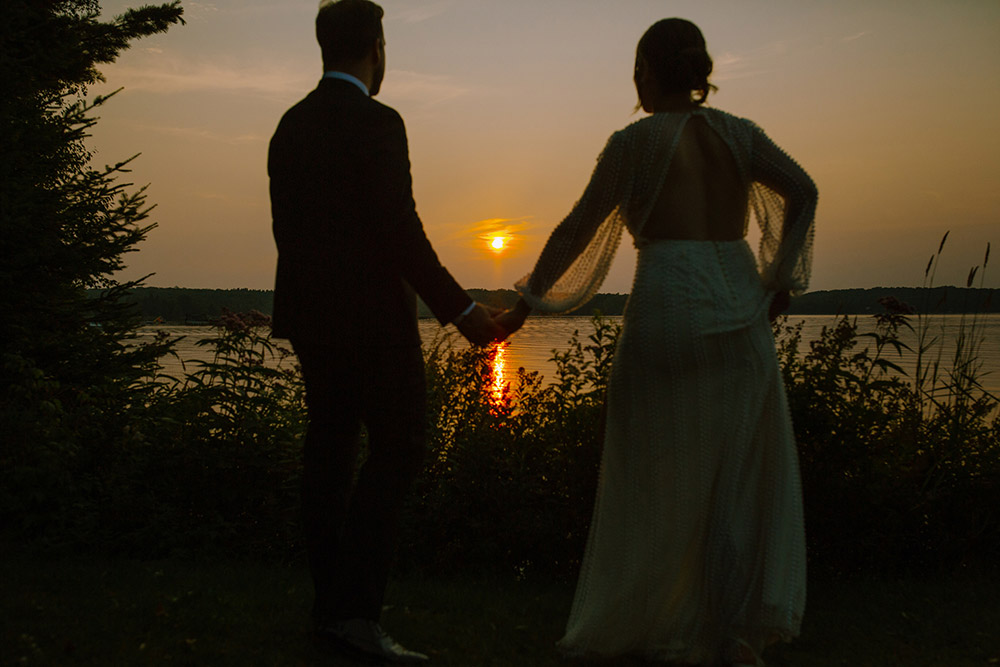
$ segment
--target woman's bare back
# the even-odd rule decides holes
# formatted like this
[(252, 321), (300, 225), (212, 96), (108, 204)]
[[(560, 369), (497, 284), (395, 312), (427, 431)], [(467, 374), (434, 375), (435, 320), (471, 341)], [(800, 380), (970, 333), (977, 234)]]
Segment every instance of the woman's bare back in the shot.
[(747, 186), (741, 177), (730, 148), (701, 115), (692, 115), (683, 129), (661, 190), (642, 231), (642, 236), (649, 239), (672, 239), (725, 241), (738, 240), (744, 237), (747, 202)]

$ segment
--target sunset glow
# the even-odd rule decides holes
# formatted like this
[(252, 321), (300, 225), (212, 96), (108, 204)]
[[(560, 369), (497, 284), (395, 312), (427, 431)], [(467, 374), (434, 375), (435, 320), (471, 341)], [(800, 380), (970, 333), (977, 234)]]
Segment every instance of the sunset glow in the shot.
[[(964, 284), (971, 266), (981, 262), (987, 241), (999, 244), (1000, 134), (996, 132), (1000, 87), (981, 83), (1000, 80), (997, 40), (1000, 1), (759, 2), (682, 0), (667, 4), (636, 0), (596, 3), (513, 0), (501, 3), (378, 0), (385, 10), (388, 67), (377, 100), (397, 110), (405, 122), (416, 205), (427, 236), (441, 262), (464, 288), (509, 288), (531, 269), (551, 232), (579, 200), (610, 134), (646, 116), (635, 111), (635, 43), (652, 23), (669, 15), (691, 19), (703, 30), (715, 65), (709, 105), (752, 120), (809, 172), (820, 190), (811, 290), (921, 284), (925, 263), (946, 230), (952, 230), (935, 284)], [(266, 164), (269, 140), (284, 112), (316, 87), (323, 65), (313, 34), (317, 0), (208, 0), (184, 2), (186, 25), (146, 38), (100, 69), (107, 81), (90, 87), (91, 97), (124, 88), (101, 109), (89, 146), (98, 166), (136, 155), (129, 181), (149, 186), (153, 230), (118, 277), (123, 281), (151, 274), (147, 286), (272, 289), (277, 252), (272, 235)], [(599, 291), (628, 293), (633, 281), (636, 251), (626, 236)], [(132, 0), (100, 0), (104, 21), (140, 4)], [(985, 287), (1000, 287), (1000, 272), (989, 267)], [(954, 104), (974, 90), (974, 104)]]

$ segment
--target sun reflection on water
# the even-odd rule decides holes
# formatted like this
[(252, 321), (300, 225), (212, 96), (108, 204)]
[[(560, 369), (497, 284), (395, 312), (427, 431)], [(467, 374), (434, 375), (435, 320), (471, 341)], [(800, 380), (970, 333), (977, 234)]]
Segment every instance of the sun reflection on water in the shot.
[(496, 345), (493, 350), (491, 355), (490, 364), (491, 375), (490, 400), (494, 405), (501, 405), (506, 401), (505, 394), (505, 388), (509, 382), (505, 374), (506, 358), (506, 354), (509, 343), (505, 341)]

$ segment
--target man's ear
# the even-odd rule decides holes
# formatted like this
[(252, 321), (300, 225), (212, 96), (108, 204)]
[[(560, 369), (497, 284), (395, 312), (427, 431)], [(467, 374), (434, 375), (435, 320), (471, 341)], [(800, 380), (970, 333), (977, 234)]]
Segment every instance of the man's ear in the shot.
[(385, 57), (384, 47), (385, 43), (383, 38), (376, 38), (370, 52), (370, 57), (372, 64), (377, 66)]

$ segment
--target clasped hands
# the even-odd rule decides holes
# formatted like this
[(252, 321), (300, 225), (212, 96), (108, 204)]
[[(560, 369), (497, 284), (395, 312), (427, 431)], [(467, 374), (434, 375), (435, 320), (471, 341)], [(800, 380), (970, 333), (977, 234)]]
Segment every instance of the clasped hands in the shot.
[(494, 342), (502, 341), (521, 327), (530, 312), (530, 308), (522, 299), (513, 308), (504, 310), (477, 303), (469, 313), (456, 322), (456, 326), (465, 338), (473, 345), (484, 346)]
[[(519, 299), (513, 308), (503, 310), (477, 303), (470, 312), (456, 323), (459, 330), (473, 345), (484, 346), (494, 342), (502, 341), (521, 328), (531, 309), (523, 299)], [(769, 308), (769, 320), (773, 322), (779, 315), (788, 309), (791, 297), (787, 291), (779, 291), (774, 296)]]

